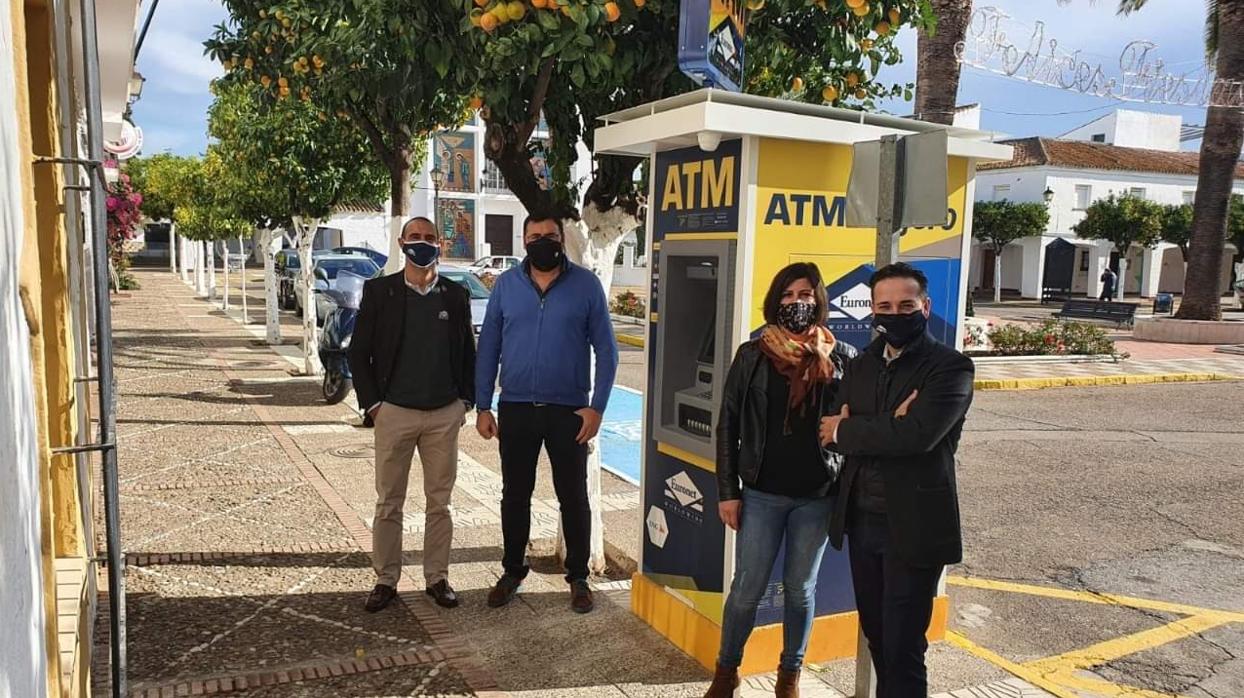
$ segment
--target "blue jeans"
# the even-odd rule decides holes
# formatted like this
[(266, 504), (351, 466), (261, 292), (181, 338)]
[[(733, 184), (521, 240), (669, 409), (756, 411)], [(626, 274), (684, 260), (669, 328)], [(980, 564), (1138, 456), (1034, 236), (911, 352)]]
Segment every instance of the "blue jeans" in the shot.
[(719, 666), (735, 668), (741, 664), (744, 648), (754, 626), (758, 604), (765, 592), (784, 537), (786, 541), (785, 562), (783, 572), (784, 602), (783, 641), (780, 669), (796, 672), (801, 669), (814, 617), (816, 579), (826, 544), (833, 497), (793, 498), (744, 488), (740, 526), (737, 537), (735, 574), (724, 609), (721, 645), (718, 660)]

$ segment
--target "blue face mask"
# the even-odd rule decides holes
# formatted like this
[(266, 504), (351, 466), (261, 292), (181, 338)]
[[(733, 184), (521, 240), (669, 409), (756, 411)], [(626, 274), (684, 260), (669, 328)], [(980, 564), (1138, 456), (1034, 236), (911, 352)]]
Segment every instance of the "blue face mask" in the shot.
[(440, 251), (440, 246), (434, 243), (420, 240), (420, 241), (407, 242), (402, 244), (402, 251), (408, 260), (417, 267), (424, 268), (430, 267), (437, 261)]

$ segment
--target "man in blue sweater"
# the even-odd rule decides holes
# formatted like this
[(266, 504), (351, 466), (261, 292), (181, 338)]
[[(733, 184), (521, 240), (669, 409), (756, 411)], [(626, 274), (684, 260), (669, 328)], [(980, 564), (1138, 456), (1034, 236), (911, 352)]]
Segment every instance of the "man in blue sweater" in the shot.
[[(484, 439), (499, 438), (503, 483), (501, 510), (504, 545), (503, 575), (489, 594), (488, 605), (495, 608), (509, 604), (529, 570), (525, 555), (530, 533), (531, 502), (541, 446), (548, 452), (566, 543), (566, 580), (570, 585), (572, 610), (583, 614), (593, 610), (593, 599), (587, 583), (591, 519), (586, 480), (588, 442), (597, 435), (616, 374), (618, 355), (606, 296), (595, 274), (565, 259), (561, 220), (531, 214), (523, 224), (526, 258), (522, 265), (501, 275), (494, 286), (480, 335), (476, 368), (477, 430)], [(501, 394), (496, 418), (491, 409), (499, 364)], [(595, 387), (591, 386), (591, 352), (595, 352)]]

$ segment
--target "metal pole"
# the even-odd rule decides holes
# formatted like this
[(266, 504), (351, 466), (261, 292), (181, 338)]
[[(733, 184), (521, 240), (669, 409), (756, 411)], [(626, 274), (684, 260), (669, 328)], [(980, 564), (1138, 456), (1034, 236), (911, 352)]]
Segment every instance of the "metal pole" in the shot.
[(134, 62), (136, 63), (154, 15), (160, 0), (154, 0), (149, 10), (146, 18), (135, 46), (133, 58)]
[[(96, 341), (97, 374), (99, 383), (99, 443), (109, 445), (101, 450), (104, 497), (110, 619), (111, 689), (113, 697), (127, 696), (124, 561), (120, 535), (117, 451), (115, 447), (116, 417), (114, 410), (115, 390), (107, 246), (105, 181), (102, 166), (90, 168), (90, 195)], [(84, 87), (89, 158), (98, 161), (104, 160), (102, 114), (95, 0), (80, 0)]]

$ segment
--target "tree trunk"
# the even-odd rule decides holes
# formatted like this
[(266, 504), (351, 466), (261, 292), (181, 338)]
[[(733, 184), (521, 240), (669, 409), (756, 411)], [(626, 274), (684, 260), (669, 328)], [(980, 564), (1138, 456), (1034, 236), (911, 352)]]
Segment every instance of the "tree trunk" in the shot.
[(223, 281), (222, 308), (226, 313), (229, 309), (230, 295), (229, 262), (229, 258), (228, 241), (224, 241), (223, 245), (224, 249), (223, 256), (224, 261), (223, 268)]
[(250, 325), (248, 309), (248, 303), (246, 269), (248, 258), (242, 236), (239, 234), (238, 239), (240, 265), (239, 270), (241, 308), (242, 321), (243, 325)]
[[(412, 168), (408, 152), (400, 157), (400, 162), (392, 163), (389, 168), (390, 176), (390, 218), (388, 224), (389, 237), (388, 258), (385, 267), (385, 273), (395, 273), (401, 270), (404, 265), (400, 245), (401, 227), (409, 216), (411, 196), (411, 184)], [(431, 217), (435, 220), (435, 214)]]
[(204, 262), (206, 254), (205, 249), (206, 243), (201, 241), (195, 241), (193, 245), (194, 251), (194, 279), (196, 296), (201, 297), (206, 297), (207, 293), (206, 288)]
[[(1229, 205), (1236, 169), (1244, 142), (1244, 108), (1208, 107), (1202, 143), (1189, 249), (1188, 270), (1183, 298), (1176, 318), (1194, 320), (1221, 320), (1221, 266), (1224, 249)], [(1244, 34), (1244, 0), (1218, 0), (1218, 33), (1223, 38), (1219, 43), (1215, 73), (1217, 81), (1238, 81), (1244, 79), (1244, 43), (1237, 39)]]
[(304, 220), (299, 217), (293, 218), (300, 264), (299, 279), (303, 292), (302, 316), (303, 335), (304, 375), (320, 375), (323, 369), (318, 356), (318, 334), (316, 300), (313, 290), (314, 284), (312, 249), (319, 220), (314, 218)]
[(190, 270), (192, 267), (192, 254), (194, 245), (193, 241), (183, 236), (181, 242), (179, 253), (179, 276), (183, 283), (191, 284)]
[(175, 274), (177, 273), (177, 241), (176, 226), (175, 222), (170, 222), (169, 233), (169, 259), (170, 271)]
[(932, 0), (932, 7), (937, 20), (936, 31), (931, 34), (920, 32), (918, 36), (917, 57), (917, 83), (915, 97), (915, 118), (929, 122), (948, 125), (953, 123), (960, 76), (960, 65), (956, 57), (955, 45), (964, 39), (972, 13), (972, 0)]
[(215, 300), (217, 293), (216, 273), (215, 264), (215, 241), (205, 241), (204, 246), (206, 259), (205, 264), (207, 272), (207, 298), (210, 300)]
[[(617, 250), (624, 236), (643, 223), (637, 217), (616, 206), (603, 211), (595, 205), (590, 204), (585, 207), (581, 220), (568, 219), (563, 221), (567, 254), (572, 261), (590, 270), (596, 275), (609, 298)], [(598, 437), (590, 442), (587, 469), (587, 485), (591, 514), (591, 527), (589, 569), (596, 574), (604, 573), (606, 567), (601, 500), (601, 453)], [(558, 554), (565, 557), (565, 540), (559, 524), (558, 537)], [(594, 360), (590, 382), (595, 387)]]
[(260, 230), (260, 241), (264, 272), (265, 310), (266, 340), (269, 345), (277, 345), (282, 343), (280, 324), (280, 318), (277, 298), (278, 298), (277, 280), (275, 270), (275, 263), (276, 243), (279, 239), (272, 230), (265, 228)]
[(1128, 249), (1119, 249), (1118, 277), (1116, 285), (1116, 295), (1115, 300), (1119, 302), (1123, 301), (1125, 297), (1126, 286), (1127, 260)]
[(994, 266), (994, 279), (993, 283), (994, 289), (994, 303), (1001, 304), (1001, 289), (1002, 285), (1001, 281), (1002, 265), (1002, 248), (998, 247), (995, 251)]

